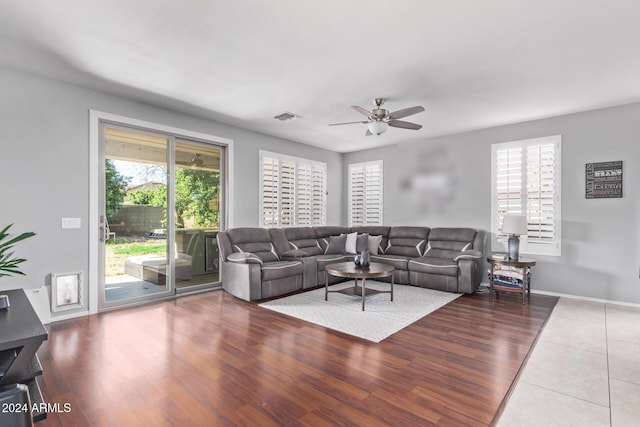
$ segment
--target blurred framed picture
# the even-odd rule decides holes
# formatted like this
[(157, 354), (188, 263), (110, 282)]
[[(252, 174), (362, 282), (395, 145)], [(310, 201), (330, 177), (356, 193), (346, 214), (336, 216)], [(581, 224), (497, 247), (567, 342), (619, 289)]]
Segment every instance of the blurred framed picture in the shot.
[(58, 274), (52, 273), (51, 276), (52, 291), (51, 295), (52, 307), (53, 312), (82, 308), (83, 292), (83, 272), (76, 272), (78, 273)]

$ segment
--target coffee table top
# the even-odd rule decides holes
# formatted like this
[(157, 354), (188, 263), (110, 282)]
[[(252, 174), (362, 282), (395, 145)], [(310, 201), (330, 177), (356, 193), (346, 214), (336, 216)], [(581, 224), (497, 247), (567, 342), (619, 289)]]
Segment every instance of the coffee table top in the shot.
[(344, 262), (331, 264), (326, 266), (326, 271), (330, 274), (334, 276), (352, 278), (368, 278), (385, 277), (391, 275), (395, 268), (391, 265), (374, 262), (370, 263), (369, 267), (362, 267), (356, 266), (354, 262)]

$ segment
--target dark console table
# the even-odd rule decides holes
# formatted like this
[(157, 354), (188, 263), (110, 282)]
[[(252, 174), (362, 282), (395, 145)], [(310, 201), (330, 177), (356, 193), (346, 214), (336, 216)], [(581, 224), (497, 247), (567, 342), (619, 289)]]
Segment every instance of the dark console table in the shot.
[[(0, 310), (0, 385), (4, 385), (16, 383), (21, 383), (28, 386), (32, 404), (39, 405), (43, 401), (37, 379), (42, 373), (42, 368), (36, 353), (41, 344), (48, 338), (48, 333), (40, 321), (25, 293), (21, 288), (16, 290), (1, 291), (0, 294), (8, 295), (10, 303), (9, 309)], [(47, 417), (45, 412), (35, 412), (33, 416), (34, 421), (39, 421)]]

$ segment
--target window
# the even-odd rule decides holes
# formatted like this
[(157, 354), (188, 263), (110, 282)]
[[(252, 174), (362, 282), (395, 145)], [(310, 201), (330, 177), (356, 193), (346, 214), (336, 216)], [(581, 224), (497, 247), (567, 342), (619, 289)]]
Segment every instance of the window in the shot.
[(383, 225), (383, 160), (364, 163), (350, 164), (348, 169), (349, 177), (349, 215), (348, 213), (349, 226), (368, 225)]
[(528, 224), (528, 236), (521, 236), (520, 250), (522, 253), (561, 256), (561, 200), (560, 196), (561, 158), (561, 135), (492, 145), (492, 251), (506, 251), (506, 243), (508, 236), (500, 233), (503, 219), (505, 214), (526, 215)]
[(326, 225), (326, 183), (327, 167), (326, 163), (319, 162), (268, 152), (260, 150), (260, 225), (264, 227), (279, 227), (309, 225)]

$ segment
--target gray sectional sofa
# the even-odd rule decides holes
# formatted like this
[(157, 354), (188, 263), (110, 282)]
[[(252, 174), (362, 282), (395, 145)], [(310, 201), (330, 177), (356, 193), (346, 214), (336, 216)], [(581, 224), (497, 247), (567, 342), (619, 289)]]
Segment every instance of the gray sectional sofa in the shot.
[[(356, 254), (365, 248), (370, 251), (371, 261), (394, 265), (394, 283), (405, 284), (460, 293), (474, 293), (482, 281), (485, 246), (487, 236), (485, 231), (468, 228), (447, 228), (366, 226), (358, 227), (318, 226), (314, 227), (275, 228), (237, 228), (219, 232), (217, 236), (222, 264), (222, 284), (224, 289), (236, 297), (249, 301), (257, 301), (319, 286), (325, 284), (325, 265), (338, 262), (353, 261)], [(346, 279), (328, 276), (330, 285)]]

